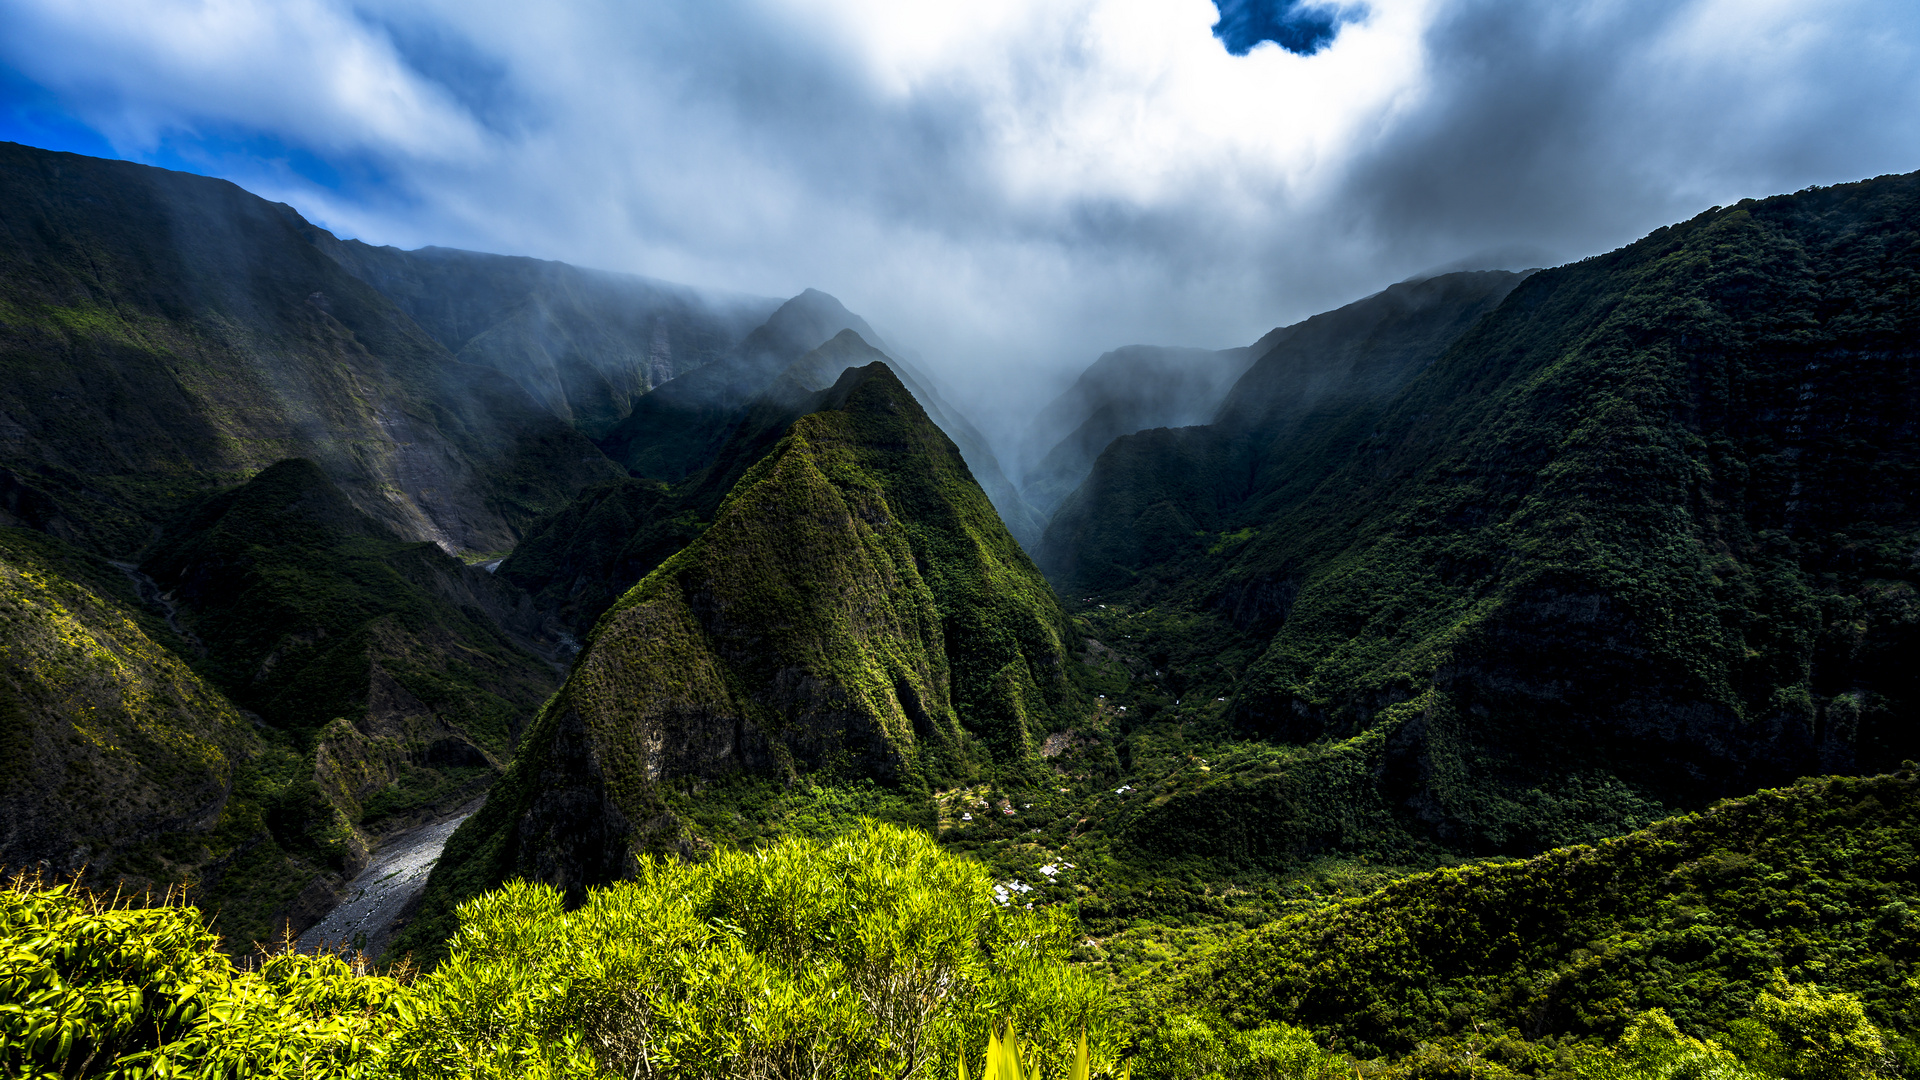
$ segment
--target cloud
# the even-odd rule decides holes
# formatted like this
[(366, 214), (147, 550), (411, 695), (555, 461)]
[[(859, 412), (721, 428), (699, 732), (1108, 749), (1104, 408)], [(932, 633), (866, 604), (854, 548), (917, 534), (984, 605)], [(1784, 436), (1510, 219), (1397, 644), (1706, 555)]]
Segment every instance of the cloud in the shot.
[[(61, 108), (124, 155), (228, 176), (329, 226), (374, 242), (436, 243), (549, 257), (699, 284), (785, 296), (816, 285), (944, 368), (988, 428), (1012, 429), (1100, 352), (1127, 343), (1241, 345), (1271, 328), (1477, 253), (1543, 250), (1574, 259), (1718, 203), (1920, 166), (1920, 13), (1906, 0), (1371, 0), (1365, 17), (1234, 56), (1221, 45), (1251, 44), (1275, 21), (1332, 9), (1215, 0), (95, 0), (83, 13), (55, 0), (0, 0), (0, 60), (39, 109)], [(1236, 11), (1255, 37), (1214, 37)]]
[(1220, 19), (1212, 26), (1212, 32), (1233, 56), (1243, 56), (1263, 42), (1271, 42), (1288, 51), (1304, 56), (1311, 56), (1332, 42), (1344, 17), (1339, 12), (1296, 0), (1214, 0)]
[(472, 157), (481, 142), (476, 124), (435, 82), (424, 78), (400, 57), (387, 37), (344, 8), (319, 0), (145, 0), (139, 3), (75, 5), (54, 0), (9, 0), (4, 9), (9, 30), (0, 52), (9, 67), (70, 100), (74, 113), (121, 147), (151, 151), (169, 136), (206, 132), (263, 134), (319, 152), (369, 151), (406, 160), (454, 160)]

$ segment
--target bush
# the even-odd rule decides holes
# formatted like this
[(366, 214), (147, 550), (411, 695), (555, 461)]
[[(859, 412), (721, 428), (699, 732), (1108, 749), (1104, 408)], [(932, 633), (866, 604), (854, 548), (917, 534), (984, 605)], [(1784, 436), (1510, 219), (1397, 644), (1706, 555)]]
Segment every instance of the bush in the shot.
[[(452, 954), (421, 986), (422, 1019), (401, 1041), (418, 1075), (465, 1075), (469, 1060), (436, 1058), (427, 1048), (496, 1044), (511, 1055), (542, 1044), (569, 1054), (584, 1046), (604, 1068), (624, 1076), (903, 1075), (984, 1047), (992, 1024), (1005, 1017), (1035, 1038), (1039, 1061), (1051, 1072), (1063, 1066), (1084, 1024), (1099, 1065), (1114, 1058), (1112, 1008), (1104, 987), (1065, 966), (1073, 928), (1062, 911), (1005, 910), (992, 901), (992, 883), (980, 865), (945, 852), (922, 833), (869, 822), (831, 842), (791, 839), (751, 852), (723, 851), (702, 865), (652, 860), (636, 879), (595, 892), (581, 910), (564, 913), (556, 890), (518, 882), (463, 906)], [(465, 1009), (472, 1000), (511, 1001), (512, 1016), (475, 1017)]]
[(451, 956), (429, 975), (377, 976), (332, 956), (281, 954), (251, 972), (235, 968), (192, 907), (122, 908), (67, 885), (45, 889), (21, 878), (0, 895), (0, 1067), (23, 1077), (219, 1078), (715, 1077), (926, 1075), (982, 1051), (996, 1022), (1008, 1021), (1029, 1035), (1021, 1053), (1048, 1076), (1062, 1075), (1084, 1030), (1095, 1067), (1113, 1070), (1119, 1031), (1106, 987), (1065, 964), (1074, 926), (1065, 911), (1012, 909), (995, 904), (986, 870), (914, 831), (866, 821), (830, 842), (791, 838), (751, 852), (721, 852), (703, 864), (649, 861), (636, 880), (594, 892), (585, 906), (569, 913), (550, 886), (518, 881), (463, 905)]

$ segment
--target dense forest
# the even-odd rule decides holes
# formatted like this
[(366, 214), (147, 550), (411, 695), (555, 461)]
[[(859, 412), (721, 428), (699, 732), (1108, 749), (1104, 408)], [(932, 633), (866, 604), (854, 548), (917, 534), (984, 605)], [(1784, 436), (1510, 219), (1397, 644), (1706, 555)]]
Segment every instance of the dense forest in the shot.
[(1920, 173), (1722, 206), (1612, 252), (1553, 269), (1448, 273), (1407, 282), (1226, 351), (1132, 347), (1104, 355), (1001, 456), (926, 372), (831, 296), (738, 297), (530, 259), (341, 242), (294, 212), (214, 179), (0, 144), (0, 616), (0, 1062), (17, 1076), (750, 1076), (1830, 1078), (1920, 1074), (1920, 682)]

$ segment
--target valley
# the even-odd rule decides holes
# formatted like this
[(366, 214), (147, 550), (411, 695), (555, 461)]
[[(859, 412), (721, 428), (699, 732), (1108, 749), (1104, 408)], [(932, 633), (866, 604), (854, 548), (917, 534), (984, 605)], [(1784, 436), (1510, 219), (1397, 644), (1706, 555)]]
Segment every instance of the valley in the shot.
[[(1863, 1077), (1920, 1071), (1920, 956), (1913, 953), (1920, 801), (1920, 173), (1719, 206), (1611, 252), (1553, 268), (1448, 272), (1407, 281), (1227, 350), (1130, 345), (1103, 354), (1016, 438), (995, 446), (937, 366), (916, 362), (827, 293), (751, 298), (520, 257), (347, 242), (222, 180), (0, 143), (0, 864), (16, 875), (1, 909), (23, 1028), (78, 1033), (0, 1056), (49, 1075), (135, 1075), (158, 1054), (200, 1075), (444, 1075), (718, 1075), (746, 1060), (767, 1075), (943, 1075), (1011, 1019), (1051, 1078), (1086, 1032), (1095, 1074), (1153, 1077)], [(148, 995), (124, 1024), (87, 1011), (128, 985)]]

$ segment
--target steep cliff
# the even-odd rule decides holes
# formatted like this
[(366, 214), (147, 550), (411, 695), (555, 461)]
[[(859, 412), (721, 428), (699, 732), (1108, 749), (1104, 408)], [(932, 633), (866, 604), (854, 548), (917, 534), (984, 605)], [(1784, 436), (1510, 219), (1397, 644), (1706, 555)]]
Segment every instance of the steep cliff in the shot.
[(315, 461), (359, 509), (410, 539), (431, 540), (451, 550), (505, 551), (526, 523), (563, 505), (581, 486), (619, 474), (587, 441), (493, 368), (460, 363), (404, 313), (309, 242), (317, 230), (284, 205), (268, 203), (220, 180), (0, 143), (0, 505), (6, 522), (47, 530), (110, 556), (130, 557), (150, 540), (153, 527), (199, 496), (233, 484), (278, 460), (302, 456)]
[[(1234, 396), (1215, 432), (1134, 436), (1111, 447), (1078, 495), (1079, 541), (1055, 549), (1051, 568), (1076, 589), (1129, 588), (1231, 626), (1261, 648), (1232, 703), (1243, 732), (1297, 744), (1362, 737), (1380, 742), (1375, 788), (1411, 831), (1467, 852), (1530, 852), (1808, 771), (1874, 770), (1915, 755), (1920, 688), (1905, 657), (1920, 649), (1920, 453), (1916, 446), (1920, 177), (1904, 175), (1719, 208), (1609, 254), (1531, 276), (1386, 398), (1320, 397), (1275, 419)], [(1192, 818), (1176, 830), (1143, 819), (1138, 835), (1208, 843)], [(1240, 429), (1244, 450), (1229, 438), (1237, 415), (1269, 416)]]
[(632, 852), (695, 842), (664, 795), (742, 773), (781, 777), (872, 778), (913, 789), (968, 772), (987, 759), (1016, 767), (1030, 758), (1039, 735), (1082, 720), (1082, 705), (1065, 677), (1070, 630), (1039, 573), (1004, 528), (949, 439), (934, 425), (884, 363), (847, 371), (730, 490), (711, 527), (628, 592), (601, 620), (566, 683), (530, 728), (508, 775), (446, 850), (409, 944), (427, 945), (458, 899), (513, 874), (544, 879), (572, 892), (625, 873)]

